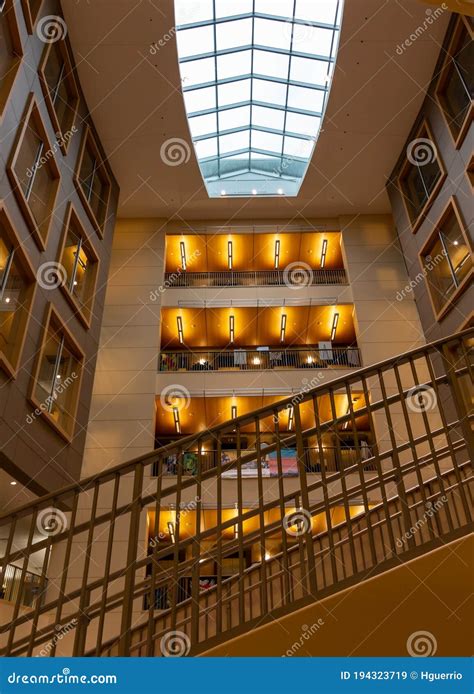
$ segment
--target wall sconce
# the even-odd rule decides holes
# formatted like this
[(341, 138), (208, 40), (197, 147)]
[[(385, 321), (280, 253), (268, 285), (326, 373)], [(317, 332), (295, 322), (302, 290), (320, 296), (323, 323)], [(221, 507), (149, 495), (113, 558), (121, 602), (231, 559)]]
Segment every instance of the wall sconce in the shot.
[(228, 244), (228, 269), (231, 270), (233, 269), (233, 243), (229, 239)]
[[(234, 537), (236, 539), (238, 539), (239, 535), (238, 527), (238, 523), (237, 523), (233, 525)], [(236, 515), (238, 516), (238, 504), (236, 501), (234, 504), (234, 507), (236, 511)]]
[(183, 325), (181, 316), (177, 316), (177, 322), (178, 338), (180, 343), (183, 344), (184, 342)]
[(232, 344), (234, 342), (235, 332), (235, 320), (233, 315), (229, 315), (229, 340)]
[(293, 405), (289, 405), (288, 408), (288, 431), (291, 431), (293, 427), (294, 417), (294, 409)]
[(277, 239), (275, 242), (274, 261), (274, 268), (277, 269), (279, 268), (280, 256), (280, 240)]
[(187, 268), (186, 263), (186, 257), (185, 244), (182, 240), (180, 244), (181, 266), (183, 271), (184, 269), (184, 272)]
[(339, 313), (336, 312), (334, 315), (333, 320), (331, 333), (331, 337), (330, 338), (333, 342), (336, 336), (336, 333), (339, 320)]
[(169, 521), (167, 524), (168, 530), (170, 537), (172, 543), (175, 544), (176, 542), (175, 526), (174, 526), (173, 522)]
[(173, 416), (175, 428), (175, 430), (177, 434), (181, 434), (181, 430), (179, 412), (178, 408), (175, 406), (173, 406)]
[(236, 419), (237, 417), (237, 407), (236, 405), (232, 405), (231, 408), (231, 419)]
[(328, 241), (324, 238), (322, 245), (322, 249), (320, 261), (320, 267), (323, 269), (325, 265), (326, 259)]
[(281, 318), (280, 337), (280, 342), (284, 342), (285, 338), (287, 320), (287, 316), (286, 314), (282, 314)]

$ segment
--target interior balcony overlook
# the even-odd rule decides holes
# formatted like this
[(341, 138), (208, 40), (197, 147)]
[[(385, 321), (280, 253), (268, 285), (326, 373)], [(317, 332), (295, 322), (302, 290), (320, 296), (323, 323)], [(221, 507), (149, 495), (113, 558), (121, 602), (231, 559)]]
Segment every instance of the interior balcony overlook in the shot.
[(356, 338), (352, 304), (333, 305), (203, 308), (162, 308), (160, 372), (210, 372), (214, 371), (249, 372), (304, 369), (347, 369), (361, 367), (361, 359)]
[(308, 286), (347, 285), (347, 280), (342, 256), (340, 231), (316, 232), (296, 232), (288, 233), (273, 231), (257, 233), (223, 233), (182, 235), (168, 235), (166, 241), (165, 288), (253, 287), (281, 287), (300, 288)]

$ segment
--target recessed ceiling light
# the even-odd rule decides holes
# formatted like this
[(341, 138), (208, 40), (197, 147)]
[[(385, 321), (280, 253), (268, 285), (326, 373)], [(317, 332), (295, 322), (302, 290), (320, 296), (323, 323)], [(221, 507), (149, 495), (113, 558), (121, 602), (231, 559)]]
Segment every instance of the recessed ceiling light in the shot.
[(279, 195), (283, 195), (284, 193), (283, 189), (279, 188), (278, 191), (277, 191)]
[(10, 297), (6, 297), (5, 300), (6, 303), (10, 303)]
[(257, 191), (256, 189), (252, 189), (252, 193), (253, 195), (257, 195)]
[(224, 196), (226, 195), (226, 190), (221, 190), (221, 195)]
[(17, 484), (17, 482), (15, 481), (11, 481), (10, 484), (12, 486), (16, 486)]

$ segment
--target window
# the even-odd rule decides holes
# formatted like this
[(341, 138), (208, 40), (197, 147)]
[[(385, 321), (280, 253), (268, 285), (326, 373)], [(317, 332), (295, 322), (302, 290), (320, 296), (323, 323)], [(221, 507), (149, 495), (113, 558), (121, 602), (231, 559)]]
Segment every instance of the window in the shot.
[(98, 234), (102, 239), (105, 224), (110, 193), (110, 180), (103, 160), (94, 137), (89, 126), (85, 133), (78, 166), (78, 170), (75, 179), (79, 194), (89, 216)]
[(11, 222), (4, 207), (0, 205), (0, 365), (10, 376), (15, 377), (21, 355), (35, 289), (34, 272), (22, 249)]
[[(175, 0), (178, 54), (184, 101), (196, 154), (209, 196), (296, 195), (304, 178), (320, 129), (327, 103), (335, 65), (343, 4), (342, 0), (270, 2), (266, 0), (241, 0), (237, 2)], [(182, 160), (188, 154), (182, 150)]]
[(4, 2), (0, 2), (0, 117), (1, 117), (21, 62), (22, 53), (21, 42), (18, 30), (13, 2), (12, 0), (4, 0)]
[(21, 0), (26, 23), (29, 33), (33, 34), (35, 25), (42, 5), (43, 0)]
[(79, 102), (79, 94), (66, 42), (61, 40), (46, 45), (43, 58), (39, 70), (39, 76), (46, 103), (61, 150), (65, 155), (69, 143), (73, 134), (71, 130), (74, 124)]
[(60, 266), (64, 269), (64, 274), (62, 288), (77, 314), (84, 324), (89, 328), (92, 311), (98, 268), (98, 258), (92, 246), (88, 240), (86, 234), (72, 205), (70, 205), (66, 218), (64, 237), (59, 259)]
[(40, 249), (45, 250), (55, 200), (59, 185), (59, 170), (55, 160), (54, 150), (50, 145), (39, 112), (34, 95), (31, 94), (17, 138), (12, 157), (8, 167), (8, 173), (14, 187), (14, 190), (27, 222)]
[(33, 382), (31, 399), (34, 405), (52, 426), (65, 438), (70, 441), (74, 431), (80, 388), (81, 373), (84, 356), (70, 334), (64, 326), (58, 315), (50, 304), (47, 312), (46, 321), (47, 328), (44, 334), (39, 357)]
[(467, 174), (472, 187), (474, 187), (474, 154), (471, 158), (467, 168)]
[(439, 156), (433, 136), (426, 121), (421, 126), (411, 140), (407, 147), (407, 158), (399, 178), (399, 188), (403, 197), (404, 204), (414, 232), (419, 228), (427, 212), (446, 177), (444, 166)]
[(459, 294), (466, 288), (473, 271), (472, 250), (461, 217), (454, 199), (451, 199), (436, 227), (434, 232), (421, 252), (421, 261), (426, 274), (431, 297), (436, 316), (439, 320), (448, 311)]
[(472, 119), (473, 108), (474, 78), (472, 67), (474, 60), (473, 40), (471, 27), (460, 17), (457, 24), (441, 75), (437, 90), (437, 97), (451, 133), (457, 147), (462, 141)]

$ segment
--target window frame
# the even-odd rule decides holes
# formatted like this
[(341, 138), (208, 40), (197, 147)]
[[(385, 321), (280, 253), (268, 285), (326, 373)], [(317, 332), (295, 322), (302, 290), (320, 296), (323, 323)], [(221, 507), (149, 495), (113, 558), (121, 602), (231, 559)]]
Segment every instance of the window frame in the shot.
[(473, 247), (466, 229), (466, 227), (456, 200), (453, 195), (447, 203), (423, 246), (419, 252), (418, 257), (419, 261), (424, 277), (436, 322), (440, 322), (453, 307), (460, 295), (467, 289), (474, 274), (474, 270), (471, 266), (471, 269), (448, 299), (444, 301), (443, 305), (438, 308), (433, 297), (433, 290), (430, 283), (428, 274), (425, 271), (426, 261), (426, 257), (431, 251), (439, 236), (439, 232), (448, 217), (452, 211), (456, 217), (462, 236), (471, 252), (473, 254)]
[(454, 29), (452, 37), (446, 52), (446, 56), (440, 71), (439, 78), (435, 90), (435, 98), (440, 110), (445, 123), (455, 147), (457, 150), (461, 146), (468, 131), (473, 118), (474, 110), (474, 105), (472, 101), (459, 132), (457, 135), (453, 131), (449, 116), (446, 112), (446, 103), (443, 94), (447, 81), (451, 64), (452, 56), (456, 45), (459, 41), (463, 28), (466, 28), (469, 36), (474, 40), (474, 32), (470, 23), (463, 16), (459, 16), (458, 20)]
[[(78, 111), (80, 102), (80, 95), (78, 85), (74, 73), (72, 62), (67, 43), (65, 39), (47, 44), (44, 50), (38, 70), (39, 79), (47, 108), (55, 133), (62, 136), (59, 141), (59, 145), (63, 155), (66, 155), (71, 139), (64, 143), (64, 136), (66, 132), (71, 130), (76, 121)], [(55, 48), (59, 49), (65, 66), (65, 74), (60, 81), (66, 80), (73, 93), (73, 104), (71, 107), (71, 115), (65, 129), (62, 128), (57, 116), (55, 107), (50, 95), (49, 86), (46, 77), (46, 67), (51, 53)]]
[(466, 168), (466, 174), (472, 189), (474, 189), (474, 153), (473, 153), (470, 158)]
[[(37, 245), (41, 251), (45, 251), (53, 219), (53, 213), (59, 189), (61, 176), (56, 160), (54, 151), (52, 147), (42, 119), (35, 94), (31, 92), (26, 105), (7, 166), (7, 173), (13, 186), (14, 192), (28, 226)], [(29, 125), (31, 118), (35, 118), (35, 125), (48, 151), (52, 151), (52, 155), (45, 166), (49, 167), (53, 175), (53, 180), (50, 196), (49, 215), (39, 226), (30, 208), (29, 203), (22, 190), (20, 181), (16, 173), (15, 168), (25, 134)]]
[[(90, 125), (86, 125), (83, 136), (76, 167), (73, 177), (74, 182), (81, 201), (97, 234), (101, 240), (104, 238), (105, 229), (109, 207), (112, 187), (111, 178), (107, 169), (107, 160), (102, 156), (93, 131)], [(95, 156), (99, 163), (97, 167), (105, 177), (107, 185), (107, 199), (104, 203), (104, 218), (102, 223), (99, 222), (82, 187), (80, 176), (86, 149), (89, 143)]]
[(20, 327), (19, 331), (21, 336), (18, 342), (14, 347), (13, 352), (13, 356), (8, 357), (0, 347), (0, 365), (10, 378), (16, 378), (21, 360), (31, 315), (31, 310), (35, 298), (37, 285), (36, 282), (36, 276), (32, 265), (15, 230), (13, 222), (4, 203), (0, 201), (0, 220), (5, 231), (8, 239), (14, 250), (14, 257), (18, 258), (18, 266), (27, 284), (27, 299), (20, 310), (22, 311)]
[(6, 4), (4, 12), (8, 22), (12, 44), (14, 48), (14, 55), (5, 85), (3, 85), (0, 91), (0, 124), (3, 118), (8, 101), (21, 64), (24, 56), (19, 29), (15, 6), (13, 0), (6, 0)]
[(76, 298), (67, 285), (67, 283), (61, 284), (61, 289), (72, 308), (75, 314), (79, 319), (85, 328), (89, 329), (91, 325), (95, 295), (100, 264), (100, 259), (93, 246), (90, 239), (72, 202), (69, 202), (67, 212), (63, 227), (61, 242), (59, 247), (57, 259), (58, 265), (62, 266), (62, 259), (70, 227), (72, 221), (79, 231), (79, 235), (83, 240), (83, 244), (92, 260), (93, 270), (93, 278), (91, 281), (91, 290), (84, 308)]
[(427, 119), (424, 118), (414, 133), (413, 137), (410, 137), (410, 142), (423, 136), (423, 132), (425, 131), (428, 139), (435, 144), (436, 152), (436, 158), (440, 171), (440, 175), (433, 188), (423, 207), (416, 218), (412, 218), (407, 202), (404, 187), (404, 181), (408, 174), (410, 168), (414, 166), (405, 155), (403, 164), (397, 179), (397, 186), (402, 199), (405, 211), (413, 233), (416, 233), (425, 219), (428, 212), (441, 189), (447, 177), (447, 173), (446, 169)]
[(29, 0), (21, 0), (21, 4), (28, 32), (31, 36), (34, 32), (35, 26), (41, 11), (43, 3), (43, 0), (40, 0), (36, 13), (33, 13)]
[[(37, 351), (37, 356), (33, 372), (31, 378), (28, 399), (35, 408), (49, 425), (64, 439), (70, 444), (73, 440), (77, 422), (77, 415), (81, 392), (82, 381), (85, 359), (85, 354), (70, 331), (66, 326), (66, 322), (61, 316), (52, 303), (49, 303), (46, 308), (44, 320), (44, 326), (41, 334), (39, 347)], [(68, 349), (74, 356), (79, 364), (79, 374), (75, 382), (75, 400), (71, 415), (71, 426), (70, 430), (66, 429), (53, 418), (50, 413), (45, 410), (44, 403), (37, 398), (35, 393), (42, 362), (44, 350), (48, 337), (50, 326), (53, 326), (53, 330), (55, 334), (62, 333), (65, 337), (65, 343)]]

